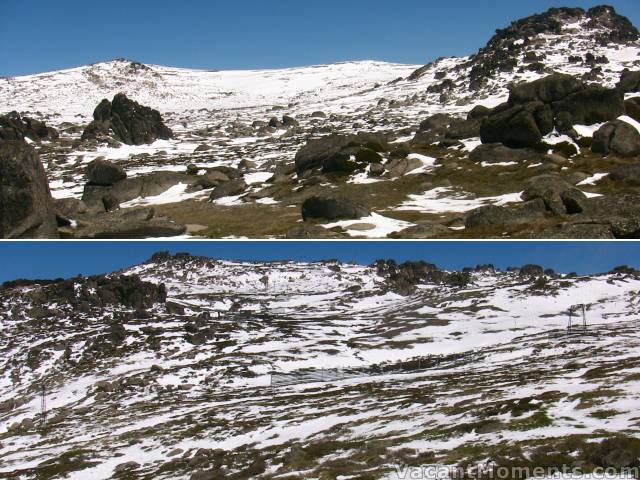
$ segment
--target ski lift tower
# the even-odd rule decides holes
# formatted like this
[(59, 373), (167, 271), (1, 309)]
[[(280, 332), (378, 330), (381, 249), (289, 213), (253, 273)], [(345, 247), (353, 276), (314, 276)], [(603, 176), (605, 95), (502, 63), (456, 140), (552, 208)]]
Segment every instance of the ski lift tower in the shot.
[[(585, 333), (587, 330), (586, 316), (586, 312), (590, 307), (590, 305), (582, 304), (577, 304), (569, 307), (568, 312), (568, 325), (567, 329), (568, 333)], [(582, 324), (581, 329), (578, 320), (577, 326), (573, 321), (573, 317), (576, 313), (579, 319), (580, 311), (582, 315)]]

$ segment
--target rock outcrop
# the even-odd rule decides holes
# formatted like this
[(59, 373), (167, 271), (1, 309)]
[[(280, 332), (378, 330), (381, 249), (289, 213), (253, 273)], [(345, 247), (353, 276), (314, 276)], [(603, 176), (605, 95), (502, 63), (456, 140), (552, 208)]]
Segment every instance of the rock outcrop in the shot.
[(27, 117), (23, 117), (14, 111), (6, 115), (0, 116), (0, 140), (20, 140), (26, 138), (36, 142), (44, 140), (54, 141), (58, 139), (59, 135), (56, 129), (48, 126), (43, 122)]
[(337, 172), (350, 173), (366, 166), (366, 162), (372, 155), (365, 155), (360, 151), (367, 150), (375, 152), (383, 152), (388, 150), (387, 139), (377, 134), (361, 132), (355, 135), (342, 135), (334, 134), (317, 139), (311, 140), (296, 152), (295, 161), (296, 171), (300, 174), (308, 170), (320, 169), (325, 173)]
[(544, 136), (556, 129), (561, 132), (568, 132), (576, 124), (591, 125), (615, 119), (625, 113), (624, 101), (617, 90), (594, 86), (588, 86), (578, 79), (566, 74), (554, 74), (534, 81), (520, 84), (512, 87), (508, 101), (493, 109), (483, 121), (480, 130), (480, 136), (483, 143), (502, 143), (508, 147), (519, 148), (536, 146)]
[(82, 140), (99, 139), (109, 135), (126, 144), (135, 145), (148, 144), (158, 139), (169, 139), (173, 137), (172, 131), (163, 123), (163, 119), (158, 111), (142, 105), (128, 98), (122, 93), (115, 95), (112, 102), (105, 99), (95, 108), (93, 115), (94, 120), (87, 126), (82, 135)]

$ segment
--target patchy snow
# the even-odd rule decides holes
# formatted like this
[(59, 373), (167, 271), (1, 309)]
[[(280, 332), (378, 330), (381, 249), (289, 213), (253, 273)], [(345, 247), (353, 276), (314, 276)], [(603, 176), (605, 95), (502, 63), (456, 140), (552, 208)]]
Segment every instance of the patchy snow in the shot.
[(445, 187), (438, 187), (427, 191), (422, 194), (409, 195), (409, 199), (396, 208), (398, 210), (416, 210), (425, 213), (466, 212), (472, 210), (481, 206), (490, 204), (497, 205), (503, 205), (521, 201), (521, 192), (514, 193), (491, 197), (472, 198), (463, 193), (455, 192), (453, 189)]
[(353, 237), (376, 238), (384, 238), (391, 233), (397, 232), (414, 225), (409, 222), (394, 219), (374, 213), (370, 215), (356, 220), (344, 220), (322, 225), (324, 227), (328, 229), (337, 227), (341, 227), (345, 230), (347, 234)]
[(593, 175), (578, 183), (577, 186), (592, 185), (596, 184), (599, 181), (603, 178), (607, 177), (610, 173), (597, 173)]

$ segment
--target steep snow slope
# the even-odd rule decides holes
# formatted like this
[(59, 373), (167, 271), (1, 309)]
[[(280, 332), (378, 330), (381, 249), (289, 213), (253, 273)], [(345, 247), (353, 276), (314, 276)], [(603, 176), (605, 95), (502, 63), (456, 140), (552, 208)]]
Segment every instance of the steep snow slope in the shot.
[[(572, 438), (598, 440), (616, 433), (632, 435), (638, 424), (640, 358), (637, 353), (640, 278), (635, 274), (619, 272), (594, 276), (550, 278), (545, 286), (525, 275), (480, 269), (472, 272), (467, 287), (422, 282), (411, 295), (401, 296), (374, 268), (334, 263), (272, 263), (230, 262), (184, 257), (154, 261), (120, 272), (167, 285), (168, 302), (139, 311), (119, 305), (79, 310), (60, 298), (43, 298), (36, 285), (18, 287), (0, 292), (0, 461), (0, 472), (27, 478), (197, 478), (200, 471), (250, 478), (325, 478), (327, 474), (385, 476), (398, 463), (429, 461), (446, 464), (479, 461), (507, 448), (515, 455)], [(566, 335), (567, 307), (580, 302), (590, 303), (587, 334)], [(291, 386), (270, 387), (273, 372), (299, 379), (309, 375), (330, 381), (302, 380)], [(47, 429), (40, 428), (41, 386), (46, 381)], [(86, 280), (75, 279), (77, 293)], [(339, 380), (342, 371), (353, 378)]]

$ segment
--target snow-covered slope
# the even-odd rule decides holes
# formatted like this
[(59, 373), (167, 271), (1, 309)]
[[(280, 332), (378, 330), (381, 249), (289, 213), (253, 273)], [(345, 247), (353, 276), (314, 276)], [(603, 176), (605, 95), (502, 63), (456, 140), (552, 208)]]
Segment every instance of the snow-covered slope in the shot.
[(367, 61), (274, 70), (212, 71), (185, 69), (143, 64), (122, 59), (55, 72), (3, 79), (0, 84), (0, 99), (3, 109), (34, 113), (52, 117), (54, 124), (62, 121), (77, 122), (88, 122), (96, 105), (104, 98), (112, 98), (117, 92), (123, 92), (140, 102), (166, 113), (196, 112), (200, 110), (238, 110), (278, 106), (287, 107), (292, 103), (299, 103), (302, 110), (335, 102), (342, 102), (372, 87), (377, 83), (386, 83), (399, 77), (408, 75), (416, 66)]
[[(0, 474), (28, 478), (197, 478), (201, 475), (235, 474), (239, 478), (326, 478), (327, 474), (389, 476), (397, 463), (431, 462), (454, 464), (498, 458), (498, 452), (534, 452), (541, 443), (550, 447), (571, 438), (578, 450), (583, 439), (597, 441), (617, 433), (631, 435), (637, 432), (640, 378), (638, 325), (640, 278), (631, 271), (581, 277), (553, 276), (545, 284), (519, 272), (495, 272), (484, 267), (471, 272), (466, 287), (422, 281), (409, 296), (395, 293), (392, 281), (373, 267), (335, 263), (231, 262), (184, 256), (160, 259), (119, 272), (166, 285), (169, 300), (142, 310), (116, 305), (81, 307), (68, 297), (51, 297), (51, 287), (17, 286), (0, 292)], [(589, 304), (587, 333), (566, 335), (567, 308), (580, 302)], [(75, 295), (98, 295), (86, 287), (88, 279), (73, 280)], [(41, 427), (42, 383), (48, 412), (46, 428)], [(293, 381), (291, 386), (271, 386), (273, 374)]]

